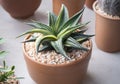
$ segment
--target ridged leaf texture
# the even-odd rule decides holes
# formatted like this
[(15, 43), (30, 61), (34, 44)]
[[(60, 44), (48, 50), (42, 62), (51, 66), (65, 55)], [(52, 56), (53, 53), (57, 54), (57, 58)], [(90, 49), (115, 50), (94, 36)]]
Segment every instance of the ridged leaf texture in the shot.
[[(41, 35), (36, 37), (32, 36), (32, 38), (27, 39), (23, 42), (25, 43), (26, 42), (35, 42), (36, 48), (36, 52), (38, 53), (42, 51), (49, 50), (54, 50), (57, 52), (55, 53), (60, 53), (60, 54), (68, 59), (70, 59), (70, 58), (67, 54), (68, 50), (73, 49), (77, 49), (86, 51), (89, 50), (81, 45), (81, 44), (87, 40), (89, 40), (90, 36), (91, 37), (95, 35), (85, 35), (84, 32), (88, 29), (85, 29), (85, 26), (90, 22), (83, 23), (85, 24), (79, 23), (79, 21), (83, 14), (84, 8), (80, 11), (74, 15), (70, 18), (69, 17), (68, 11), (66, 7), (67, 6), (62, 5), (61, 11), (60, 12), (58, 16), (57, 17), (54, 13), (50, 13), (49, 11), (48, 16), (49, 23), (48, 25), (41, 23), (37, 21), (32, 21), (34, 22), (30, 23), (27, 24), (35, 28), (32, 28), (34, 29), (28, 30), (28, 31), (24, 33), (17, 37), (19, 37), (27, 34), (40, 33)], [(42, 38), (41, 36), (42, 34)]]

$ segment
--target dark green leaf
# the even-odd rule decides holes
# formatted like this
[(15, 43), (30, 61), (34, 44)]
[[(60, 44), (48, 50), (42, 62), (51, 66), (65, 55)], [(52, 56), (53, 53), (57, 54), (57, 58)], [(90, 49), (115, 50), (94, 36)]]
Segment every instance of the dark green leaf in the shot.
[(8, 53), (5, 51), (0, 51), (0, 58), (6, 57), (4, 56)]
[(32, 21), (34, 22), (30, 23), (27, 24), (35, 28), (39, 29), (43, 29), (51, 31), (51, 27), (37, 21)]
[(49, 22), (49, 26), (54, 27), (55, 27), (56, 19), (57, 21), (57, 17), (54, 13), (50, 13), (49, 11), (48, 16)]
[(86, 24), (79, 24), (72, 27), (66, 28), (61, 31), (58, 35), (57, 37), (59, 38), (62, 37), (63, 38), (71, 35), (74, 31), (83, 27), (89, 23), (84, 23)]
[(53, 34), (49, 31), (42, 29), (31, 29), (33, 30), (28, 30), (28, 31), (22, 34), (17, 37), (18, 38), (25, 35), (35, 33), (40, 33), (48, 35), (49, 35)]
[(83, 9), (70, 18), (67, 22), (65, 22), (63, 26), (62, 26), (60, 31), (64, 29), (65, 28), (72, 26), (72, 27), (76, 25), (76, 23), (77, 25), (83, 13), (84, 9), (83, 7)]
[(64, 46), (77, 48), (83, 50), (88, 51), (88, 49), (83, 47), (82, 45), (73, 38), (71, 37), (70, 37), (66, 40), (65, 44), (66, 45)]
[(39, 52), (39, 48), (42, 42), (49, 41), (54, 41), (58, 39), (53, 35), (47, 35), (41, 38), (42, 37), (39, 37), (37, 38), (35, 44), (36, 42), (36, 52), (38, 53)]
[(4, 43), (6, 41), (2, 38), (0, 38), (0, 44)]
[(52, 48), (49, 44), (49, 46), (47, 45), (45, 45), (41, 47), (38, 52), (50, 50), (52, 50)]
[(55, 29), (53, 30), (57, 31), (61, 29), (58, 28), (62, 28), (61, 27), (69, 18), (68, 12), (66, 7), (65, 7), (63, 4), (59, 15), (58, 16), (55, 26)]
[(70, 59), (70, 58), (66, 53), (64, 49), (63, 42), (62, 38), (61, 38), (56, 41), (52, 41), (51, 44), (53, 47), (57, 52), (58, 53), (62, 54), (62, 55), (68, 59)]
[(12, 72), (15, 68), (15, 66), (12, 66), (11, 68)]
[(22, 43), (31, 42), (35, 42), (36, 38), (30, 38), (32, 39), (28, 39), (22, 42)]
[(87, 38), (93, 37), (95, 35), (88, 35), (79, 33), (73, 36), (72, 37), (76, 39)]
[(7, 67), (6, 66), (6, 62), (4, 60), (3, 62), (3, 68)]

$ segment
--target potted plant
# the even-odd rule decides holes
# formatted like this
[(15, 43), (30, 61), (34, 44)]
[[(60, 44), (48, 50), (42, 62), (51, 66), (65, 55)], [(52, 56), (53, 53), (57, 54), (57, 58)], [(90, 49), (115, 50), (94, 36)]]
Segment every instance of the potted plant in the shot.
[(89, 9), (93, 9), (92, 4), (93, 6), (93, 3), (97, 0), (86, 0), (85, 5), (86, 3), (86, 5)]
[(85, 0), (53, 0), (53, 11), (57, 16), (59, 14), (60, 10), (60, 9), (63, 3), (65, 6), (67, 6), (69, 12), (70, 18), (72, 16), (79, 11), (84, 7)]
[(120, 23), (120, 0), (99, 0), (95, 2), (93, 6), (94, 10), (96, 14), (96, 38), (95, 36), (96, 43), (98, 47), (99, 48), (104, 51), (111, 52), (116, 52), (120, 51), (120, 43), (119, 45), (120, 41), (119, 37), (120, 35), (120, 27), (119, 29)]
[(18, 0), (20, 1), (14, 0), (1, 0), (1, 4), (3, 7), (12, 17), (17, 18), (27, 18), (33, 15), (35, 11), (39, 6), (41, 2), (41, 0)]
[(88, 39), (94, 35), (87, 35), (83, 33), (87, 30), (83, 27), (88, 24), (87, 23), (83, 24), (82, 23), (78, 23), (81, 16), (82, 16), (84, 9), (83, 9), (70, 18), (69, 17), (68, 12), (66, 6), (62, 5), (62, 6), (59, 16), (58, 14), (58, 18), (55, 14), (51, 13), (49, 13), (49, 25), (46, 25), (37, 21), (33, 21), (33, 23), (28, 23), (36, 29), (29, 30), (18, 37), (28, 34), (28, 35), (23, 42), (23, 50), (24, 56), (27, 66), (29, 73), (33, 80), (38, 84), (80, 84), (85, 76), (86, 74), (87, 69), (90, 57), (91, 57), (92, 45), (92, 43), (90, 39)]
[[(1, 66), (0, 64), (0, 84), (19, 84), (18, 80), (19, 78), (15, 76), (14, 72), (15, 73), (14, 71), (15, 67), (16, 66), (7, 67), (9, 66), (7, 66), (5, 61), (3, 61), (3, 65)], [(6, 55), (5, 54), (8, 52), (1, 50), (0, 51), (0, 58), (4, 58), (2, 57)], [(0, 38), (0, 43), (1, 45), (4, 41), (4, 39), (2, 38)]]
[(6, 62), (4, 60), (3, 62), (3, 66), (0, 66), (0, 84), (19, 84), (18, 80), (14, 74), (14, 72), (15, 66), (10, 67), (6, 66)]

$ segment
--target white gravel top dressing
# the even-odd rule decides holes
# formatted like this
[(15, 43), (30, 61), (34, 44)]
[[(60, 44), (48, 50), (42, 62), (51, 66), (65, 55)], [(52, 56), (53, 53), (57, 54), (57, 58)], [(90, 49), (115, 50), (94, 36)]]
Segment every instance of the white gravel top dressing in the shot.
[(120, 17), (118, 16), (113, 16), (108, 14), (102, 10), (101, 9), (97, 4), (96, 7), (97, 12), (101, 13), (99, 14), (103, 14), (103, 15), (108, 17), (109, 16), (111, 18), (116, 19), (120, 19)]
[[(35, 49), (36, 51), (35, 47), (35, 43), (33, 42), (27, 42), (29, 43), (25, 43), (25, 49), (28, 55), (28, 56), (32, 57), (30, 58), (41, 63), (46, 64), (60, 64), (69, 63), (76, 60), (80, 58), (82, 58), (83, 55), (87, 53), (87, 51), (79, 50), (73, 50), (72, 52), (68, 53), (67, 52), (68, 56), (72, 59), (70, 60), (66, 59), (65, 57), (60, 54), (57, 54), (54, 50), (50, 51), (43, 51), (38, 53), (38, 54), (37, 56)], [(82, 44), (82, 45), (87, 48), (89, 49), (90, 47), (90, 41), (87, 41)]]

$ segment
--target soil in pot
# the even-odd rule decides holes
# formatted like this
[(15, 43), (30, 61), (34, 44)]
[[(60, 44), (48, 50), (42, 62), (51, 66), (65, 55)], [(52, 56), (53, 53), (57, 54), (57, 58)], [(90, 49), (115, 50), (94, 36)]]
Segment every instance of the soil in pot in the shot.
[(97, 6), (97, 2), (95, 2), (93, 8), (94, 6), (94, 10), (96, 13), (96, 35), (95, 39), (96, 41), (97, 47), (104, 51), (109, 52), (119, 52), (120, 50), (120, 38), (119, 40), (120, 32), (120, 27), (119, 29), (120, 23), (120, 17), (116, 16), (112, 16), (107, 14), (103, 11)]
[(61, 55), (56, 53), (57, 52), (51, 51), (42, 52), (37, 55), (36, 56), (35, 48), (35, 44), (34, 42), (30, 42), (23, 45), (24, 54), (28, 69), (30, 75), (36, 83), (41, 84), (57, 84), (81, 84), (82, 81), (86, 74), (89, 61), (89, 60), (91, 56), (92, 45), (90, 41), (85, 41), (87, 42), (83, 43), (84, 47), (86, 47), (91, 50), (87, 51), (75, 50), (67, 54), (69, 54), (71, 58), (71, 60), (66, 59), (66, 58)]
[(39, 6), (41, 2), (41, 0), (18, 0), (20, 1), (12, 0), (1, 0), (1, 4), (3, 7), (12, 17), (17, 18), (27, 18), (33, 15), (36, 10)]

